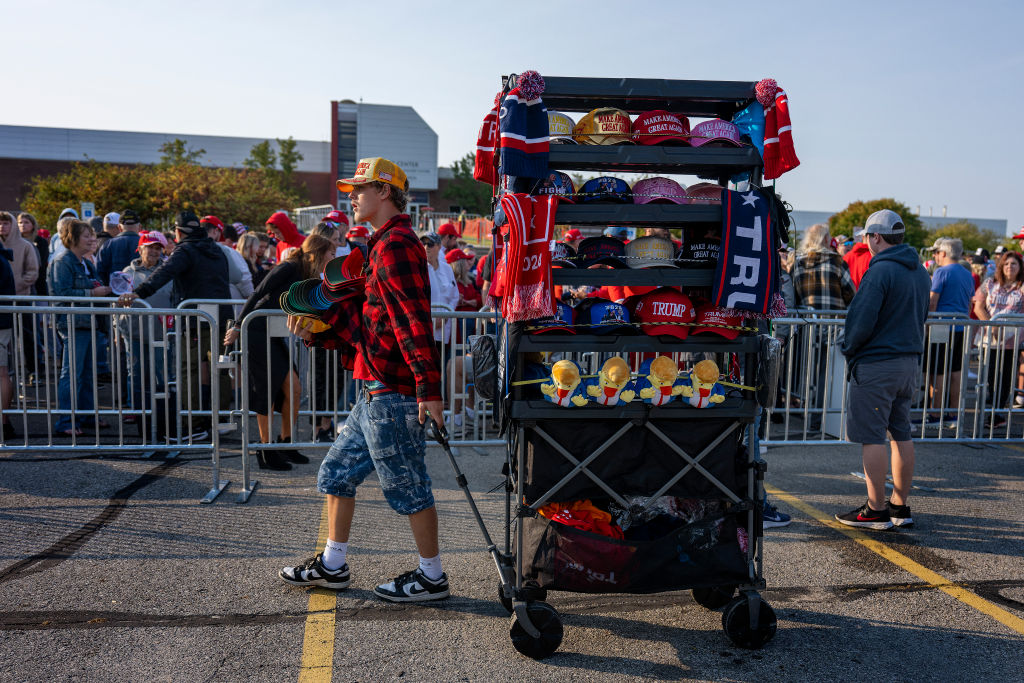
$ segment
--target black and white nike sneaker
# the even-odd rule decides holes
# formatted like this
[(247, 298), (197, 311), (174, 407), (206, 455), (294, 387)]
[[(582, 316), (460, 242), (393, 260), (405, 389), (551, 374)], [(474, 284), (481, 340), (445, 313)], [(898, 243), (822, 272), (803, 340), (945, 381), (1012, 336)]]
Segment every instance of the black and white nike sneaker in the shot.
[(325, 567), (322, 562), (322, 553), (318, 554), (299, 565), (291, 567), (284, 567), (279, 573), (279, 577), (287, 583), (300, 586), (317, 586), (337, 590), (347, 588), (350, 584), (350, 572), (347, 563), (335, 571)]
[(438, 600), (449, 597), (449, 585), (446, 574), (442, 573), (441, 577), (436, 580), (430, 580), (418, 566), (415, 570), (402, 574), (390, 582), (379, 585), (373, 590), (376, 595), (386, 600), (394, 602), (416, 602)]

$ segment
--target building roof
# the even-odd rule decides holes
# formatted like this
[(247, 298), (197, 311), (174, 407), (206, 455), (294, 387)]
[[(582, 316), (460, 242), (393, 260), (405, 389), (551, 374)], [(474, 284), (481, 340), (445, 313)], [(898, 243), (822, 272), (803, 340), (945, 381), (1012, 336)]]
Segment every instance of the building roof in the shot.
[[(164, 143), (179, 139), (185, 140), (188, 148), (207, 150), (200, 161), (203, 165), (222, 167), (241, 167), (255, 144), (265, 141), (259, 138), (228, 137), (177, 133), (156, 133), (0, 125), (0, 158), (64, 161), (79, 161), (92, 160), (111, 163), (148, 164), (159, 163), (161, 155), (159, 149)], [(298, 140), (296, 148), (304, 157), (297, 165), (297, 172), (330, 172), (330, 144), (325, 141)]]

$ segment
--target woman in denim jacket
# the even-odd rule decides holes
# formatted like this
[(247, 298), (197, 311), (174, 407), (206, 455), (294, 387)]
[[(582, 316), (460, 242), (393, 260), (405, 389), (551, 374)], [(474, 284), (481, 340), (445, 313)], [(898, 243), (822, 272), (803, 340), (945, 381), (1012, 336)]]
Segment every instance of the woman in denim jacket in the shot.
[[(81, 435), (81, 425), (94, 422), (93, 415), (82, 415), (92, 412), (94, 407), (93, 384), (94, 327), (89, 315), (56, 314), (56, 328), (63, 347), (61, 371), (58, 380), (58, 410), (70, 412), (60, 415), (55, 426), (56, 433), (67, 436)], [(74, 220), (59, 226), (61, 242), (67, 249), (54, 259), (47, 269), (47, 282), (51, 296), (78, 297), (95, 297), (110, 296), (111, 288), (100, 283), (94, 263), (87, 256), (95, 250), (96, 236), (88, 222)], [(73, 372), (75, 380), (76, 394), (75, 408), (72, 407), (71, 377)], [(108, 426), (99, 420), (97, 427)], [(78, 306), (87, 305), (71, 303)]]

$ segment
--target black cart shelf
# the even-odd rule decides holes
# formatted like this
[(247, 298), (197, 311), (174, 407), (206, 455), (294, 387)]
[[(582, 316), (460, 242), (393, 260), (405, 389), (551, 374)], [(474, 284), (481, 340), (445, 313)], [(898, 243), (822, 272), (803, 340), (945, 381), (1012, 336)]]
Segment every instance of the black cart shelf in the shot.
[[(613, 354), (624, 354), (632, 365), (654, 353), (737, 354), (745, 360), (742, 385), (754, 385), (761, 341), (747, 330), (733, 341), (714, 335), (690, 335), (686, 340), (642, 335), (522, 334), (524, 325), (499, 324), (499, 347), (508, 347), (498, 384), (505, 389), (501, 406), (508, 442), (505, 553), (499, 552), (484, 531), (500, 573), (499, 599), (513, 616), (510, 634), (515, 649), (536, 659), (552, 654), (561, 642), (563, 630), (557, 611), (545, 601), (549, 589), (588, 592), (655, 592), (690, 588), (697, 603), (711, 609), (724, 607), (723, 628), (734, 642), (749, 649), (763, 646), (775, 633), (775, 615), (762, 599), (761, 522), (763, 463), (759, 458), (754, 423), (761, 409), (751, 390), (728, 389), (724, 403), (700, 410), (678, 400), (658, 408), (638, 400), (624, 405), (562, 408), (540, 399), (537, 384), (522, 384), (525, 353), (548, 352), (598, 362)], [(544, 103), (550, 111), (586, 112), (599, 107), (616, 107), (633, 114), (658, 108), (686, 116), (730, 118), (753, 101), (755, 82), (642, 79), (545, 77)], [(755, 185), (760, 182), (762, 162), (756, 148), (551, 145), (549, 164), (553, 169), (599, 173), (633, 172), (709, 176), (724, 186), (737, 172), (748, 171)], [(670, 495), (695, 500), (722, 515), (716, 527), (696, 518), (662, 541), (630, 547), (596, 534), (574, 531), (537, 515), (545, 502), (578, 500), (570, 492), (628, 505), (638, 496), (650, 506), (657, 496)], [(722, 214), (718, 205), (562, 204), (558, 205), (557, 224), (719, 228)], [(673, 268), (625, 270), (556, 268), (551, 274), (557, 285), (603, 285), (712, 287), (714, 270)], [(678, 560), (670, 558), (663, 584), (650, 571), (655, 554), (670, 546), (680, 552)], [(646, 458), (642, 465), (625, 469), (616, 452)], [(577, 585), (557, 572), (586, 570), (587, 578)], [(563, 568), (546, 566), (561, 551)], [(632, 572), (632, 582), (621, 582), (623, 571)], [(742, 447), (744, 433), (751, 448)]]

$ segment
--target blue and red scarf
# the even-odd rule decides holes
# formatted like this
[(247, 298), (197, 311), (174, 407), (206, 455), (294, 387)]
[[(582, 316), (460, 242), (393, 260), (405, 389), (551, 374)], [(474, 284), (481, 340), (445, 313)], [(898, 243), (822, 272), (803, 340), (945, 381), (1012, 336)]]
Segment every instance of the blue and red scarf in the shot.
[(721, 253), (716, 266), (712, 300), (716, 307), (736, 310), (749, 317), (774, 317), (784, 313), (784, 306), (779, 311), (779, 274), (780, 264), (771, 217), (769, 200), (755, 188), (747, 192), (724, 191), (722, 197), (722, 236)]

